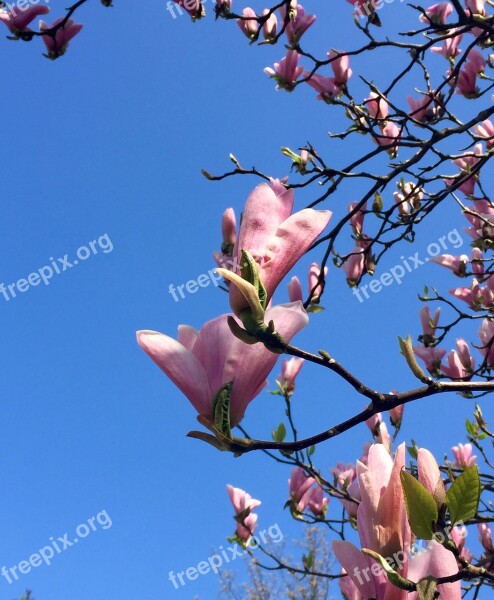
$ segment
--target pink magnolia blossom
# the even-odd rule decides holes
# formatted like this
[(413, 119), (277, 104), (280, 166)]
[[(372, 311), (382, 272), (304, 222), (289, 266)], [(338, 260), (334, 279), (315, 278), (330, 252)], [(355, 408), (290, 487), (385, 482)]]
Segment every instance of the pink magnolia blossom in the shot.
[(274, 69), (267, 67), (264, 70), (265, 73), (276, 80), (278, 84), (276, 89), (284, 89), (291, 92), (294, 89), (296, 82), (304, 70), (298, 63), (300, 56), (295, 50), (289, 50), (284, 58), (281, 59), (280, 63), (274, 63)]
[(393, 193), (394, 199), (398, 207), (398, 213), (404, 217), (411, 215), (419, 209), (424, 195), (422, 188), (412, 182), (399, 181), (397, 185), (399, 191)]
[(304, 363), (304, 359), (296, 357), (292, 357), (291, 359), (287, 359), (283, 360), (282, 365), (282, 371), (280, 376), (278, 380), (282, 387), (288, 392), (292, 392), (295, 388), (295, 380), (301, 369)]
[[(467, 175), (472, 172), (472, 170), (478, 163), (483, 152), (483, 148), (480, 142), (473, 147), (473, 151), (469, 151), (451, 162), (455, 165), (459, 167), (462, 175)], [(470, 196), (473, 195), (476, 181), (478, 177), (478, 170), (475, 174), (465, 179), (458, 189), (465, 194)], [(449, 186), (457, 180), (445, 179), (446, 182)]]
[(488, 367), (494, 366), (494, 322), (490, 319), (484, 319), (479, 330), (479, 335), (482, 345), (479, 351), (484, 358)]
[[(311, 295), (311, 300), (313, 303), (317, 303), (323, 291), (323, 286), (319, 283), (319, 279), (321, 274), (320, 266), (316, 263), (312, 263), (309, 268), (308, 277), (308, 288)], [(324, 269), (324, 277), (326, 277), (328, 272), (328, 268), (326, 266)]]
[(387, 118), (389, 114), (389, 106), (386, 100), (375, 92), (371, 92), (368, 98), (364, 102), (371, 118), (378, 120), (383, 120)]
[(485, 73), (486, 62), (481, 53), (475, 49), (469, 51), (467, 63), (460, 71), (458, 75), (457, 86), (457, 93), (463, 95), (467, 98), (476, 98), (478, 95), (478, 89), (476, 83), (477, 75)]
[(375, 438), (376, 442), (381, 444), (385, 447), (387, 451), (391, 452), (391, 437), (388, 430), (386, 423), (382, 421), (379, 425), (376, 431)]
[(420, 448), (417, 453), (417, 459), (418, 477), (421, 484), (433, 495), (438, 507), (444, 503), (446, 493), (445, 488), (437, 462), (431, 452), (424, 448)]
[(311, 75), (311, 72), (304, 71), (304, 78), (308, 78), (307, 83), (318, 92), (317, 99), (325, 102), (331, 104), (336, 96), (337, 98), (341, 93), (341, 89), (336, 83), (334, 78), (322, 76), (316, 73)]
[(490, 553), (494, 550), (493, 540), (492, 539), (492, 532), (489, 523), (478, 523), (477, 527), (479, 532), (479, 540), (486, 551)]
[(328, 498), (323, 498), (323, 491), (314, 478), (306, 475), (302, 467), (297, 467), (292, 470), (290, 479), (288, 480), (290, 496), (293, 509), (297, 513), (301, 513), (308, 509), (316, 516), (324, 516), (329, 501)]
[[(408, 558), (408, 551), (412, 536), (407, 518), (400, 477), (400, 473), (405, 464), (405, 447), (403, 443), (397, 450), (394, 461), (382, 445), (378, 444), (370, 447), (367, 467), (357, 462), (357, 471), (362, 498), (357, 513), (357, 525), (361, 546), (379, 553), (385, 558), (399, 555)], [(405, 600), (409, 598), (417, 599), (417, 593), (408, 595), (406, 591), (400, 591), (389, 582), (383, 570), (379, 568), (372, 568), (375, 562), (348, 541), (334, 541), (332, 546), (334, 554), (357, 588), (362, 599), (373, 598), (377, 600)], [(427, 551), (400, 562), (398, 570), (402, 576), (417, 581), (427, 576), (439, 577), (450, 576), (458, 572), (458, 567), (453, 554), (434, 541), (429, 543)], [(459, 581), (451, 584), (443, 584), (439, 586), (440, 595), (449, 600), (461, 600), (461, 585)], [(429, 457), (425, 453), (418, 469), (429, 468), (427, 461)], [(422, 478), (428, 477), (424, 472)]]
[(433, 316), (431, 316), (430, 309), (429, 305), (425, 305), (420, 309), (419, 314), (423, 333), (422, 337), (427, 345), (431, 344), (434, 340), (435, 336), (435, 332), (438, 325), (441, 310), (440, 307), (437, 308)]
[(439, 373), (442, 359), (446, 353), (446, 350), (436, 347), (427, 347), (423, 344), (419, 344), (413, 347), (414, 354), (423, 361), (427, 369), (432, 375), (437, 376)]
[(184, 8), (186, 12), (190, 15), (193, 21), (201, 18), (206, 14), (200, 0), (174, 0), (176, 4)]
[[(275, 39), (277, 32), (277, 18), (275, 13), (273, 11), (263, 25), (263, 35), (265, 40), (269, 42)], [(264, 9), (262, 15), (265, 16), (269, 14), (269, 9)]]
[(451, 530), (449, 535), (457, 547), (460, 552), (461, 557), (468, 562), (472, 562), (471, 561), (475, 556), (465, 547), (466, 537), (468, 532), (465, 526), (454, 526)]
[(236, 531), (238, 538), (244, 542), (248, 541), (252, 535), (256, 527), (258, 515), (252, 512), (256, 508), (261, 505), (260, 501), (252, 498), (248, 493), (241, 489), (228, 484), (227, 491), (235, 511), (235, 519), (237, 523)]
[(335, 82), (337, 86), (341, 87), (346, 86), (352, 74), (352, 71), (349, 65), (350, 60), (348, 55), (340, 56), (339, 52), (331, 51), (327, 53), (328, 58), (333, 62), (330, 63), (335, 77)]
[(471, 258), (472, 272), (476, 275), (482, 277), (484, 274), (484, 255), (481, 249), (474, 247), (471, 253)]
[(486, 146), (488, 150), (494, 148), (494, 124), (488, 118), (477, 125), (473, 128), (476, 134), (480, 137), (486, 139)]
[(379, 427), (382, 422), (382, 414), (380, 413), (376, 413), (376, 414), (372, 416), (368, 419), (366, 420), (366, 424), (370, 431), (374, 434)]
[(396, 123), (389, 121), (381, 128), (381, 135), (377, 135), (372, 139), (379, 145), (386, 148), (387, 153), (393, 158), (397, 156), (400, 137), (402, 132)]
[(350, 517), (356, 518), (358, 506), (361, 498), (356, 470), (354, 464), (348, 464), (338, 463), (331, 471), (335, 479), (336, 484), (339, 490), (348, 494), (353, 500), (351, 500), (337, 496)]
[(456, 29), (453, 29), (448, 32), (453, 36), (443, 40), (442, 46), (435, 46), (430, 48), (431, 52), (440, 54), (449, 60), (452, 60), (461, 53), (461, 49), (458, 47), (463, 37), (461, 33), (455, 34)]
[(288, 293), (290, 302), (295, 302), (299, 300), (303, 302), (303, 294), (302, 287), (299, 280), (296, 276), (293, 276), (288, 285)]
[(465, 301), (473, 310), (480, 310), (483, 306), (489, 308), (494, 306), (494, 292), (489, 289), (485, 286), (481, 287), (478, 280), (476, 278), (472, 278), (470, 287), (459, 287), (450, 291), (451, 294), (460, 300)]
[[(306, 14), (302, 5), (297, 4), (297, 0), (292, 0), (290, 4), (290, 10), (295, 12), (295, 18), (290, 20), (289, 21), (285, 29), (285, 33), (291, 46), (294, 46), (298, 44), (302, 36), (312, 25), (316, 19), (316, 15)], [(286, 17), (286, 7), (284, 6), (279, 9), (283, 20), (285, 23)]]
[(399, 427), (401, 424), (403, 418), (404, 408), (404, 404), (401, 404), (392, 409), (390, 409), (389, 413), (391, 424), (395, 427)]
[(359, 17), (372, 17), (375, 13), (375, 9), (383, 5), (379, 0), (346, 0), (355, 7), (355, 15)]
[(339, 582), (338, 584), (341, 592), (345, 600), (362, 600), (362, 596), (359, 590), (351, 578), (347, 574), (345, 570), (342, 567), (341, 574), (343, 575), (347, 575), (339, 578)]
[[(362, 235), (366, 208), (368, 207), (366, 202), (358, 211), (354, 213), (350, 220), (350, 224), (352, 228), (354, 234), (358, 237)], [(359, 203), (357, 202), (351, 202), (348, 206), (348, 213), (351, 213), (355, 210)]]
[(491, 239), (494, 235), (494, 208), (488, 200), (484, 199), (475, 199), (475, 205), (467, 208), (474, 214), (464, 213), (466, 219), (471, 223), (472, 227), (465, 230), (474, 240), (480, 240), (484, 238)]
[(409, 115), (415, 120), (421, 123), (430, 123), (436, 120), (440, 112), (440, 107), (438, 103), (439, 96), (436, 92), (432, 92), (424, 95), (419, 99), (415, 99), (410, 96), (407, 97), (407, 101), (410, 107), (410, 111)]
[(467, 468), (475, 464), (477, 460), (477, 456), (473, 455), (473, 448), (472, 444), (468, 443), (464, 445), (460, 443), (456, 446), (452, 447), (452, 452), (455, 458), (455, 466), (462, 469)]
[(421, 14), (419, 18), (423, 23), (428, 24), (430, 23), (434, 25), (443, 25), (453, 10), (453, 6), (448, 2), (442, 2), (431, 6), (425, 10), (425, 14)]
[[(331, 212), (305, 209), (292, 214), (294, 198), (293, 190), (287, 190), (279, 181), (274, 180), (271, 185), (262, 184), (253, 190), (246, 201), (234, 255), (240, 265), (242, 258), (242, 250), (248, 251), (258, 265), (260, 279), (266, 290), (268, 303), (281, 281), (308, 249), (326, 227), (331, 217)], [(236, 313), (249, 305), (235, 285), (230, 287), (230, 304)]]
[(471, 14), (475, 15), (479, 15), (485, 17), (487, 16), (487, 12), (485, 8), (485, 0), (465, 0), (466, 7), (470, 10)]
[(459, 256), (455, 256), (448, 254), (444, 254), (439, 256), (430, 258), (430, 261), (440, 265), (449, 269), (453, 272), (452, 273), (460, 277), (465, 275), (467, 265), (469, 261), (469, 257), (464, 254)]
[(245, 7), (242, 12), (242, 19), (237, 19), (237, 24), (246, 37), (252, 40), (255, 39), (258, 34), (259, 25), (257, 19), (257, 15), (255, 11), (249, 7)]
[[(222, 387), (233, 381), (233, 387), (231, 397), (231, 425), (236, 425), (242, 418), (246, 408), (252, 399), (258, 395), (267, 384), (266, 379), (279, 357), (260, 344), (247, 345), (231, 333), (227, 320), (229, 315), (221, 315), (203, 325), (199, 332), (189, 326), (183, 325), (179, 326), (178, 340), (154, 331), (138, 331), (137, 338), (140, 346), (186, 396), (200, 415), (213, 420), (213, 401)], [(276, 306), (266, 311), (267, 324), (272, 319), (278, 332), (288, 341), (308, 323), (308, 317), (300, 302)]]
[(457, 341), (457, 345), (458, 351), (453, 350), (449, 353), (447, 366), (443, 365), (442, 364), (441, 369), (445, 375), (455, 380), (460, 379), (467, 379), (471, 378), (476, 363), (470, 353), (470, 350), (467, 342), (460, 337)]
[(25, 10), (21, 10), (13, 4), (10, 8), (10, 10), (0, 10), (0, 21), (4, 22), (4, 23), (12, 34), (17, 37), (19, 33), (32, 31), (27, 26), (38, 16), (46, 14), (50, 12), (49, 6), (39, 5), (40, 6), (34, 5), (28, 6)]
[[(65, 54), (69, 45), (70, 40), (81, 31), (84, 25), (74, 23), (70, 18), (64, 26), (58, 29), (54, 37), (48, 34), (41, 36), (44, 42), (48, 52), (47, 57), (53, 60)], [(39, 27), (41, 32), (54, 28), (65, 19), (61, 18), (56, 20), (53, 24), (49, 26), (41, 20), (39, 23)]]

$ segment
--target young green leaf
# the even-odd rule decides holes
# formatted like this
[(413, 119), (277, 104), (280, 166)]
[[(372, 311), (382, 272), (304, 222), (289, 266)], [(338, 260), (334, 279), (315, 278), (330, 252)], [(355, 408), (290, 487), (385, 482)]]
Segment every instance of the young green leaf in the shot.
[(460, 522), (464, 522), (473, 517), (477, 513), (481, 489), (481, 484), (477, 465), (472, 465), (457, 477), (447, 492), (445, 502), (449, 510), (452, 525)]
[(438, 518), (438, 511), (436, 503), (433, 497), (425, 487), (409, 473), (403, 470), (400, 475), (410, 527), (415, 535), (422, 539), (428, 540), (432, 539), (434, 532), (433, 528)]
[(284, 441), (284, 440), (286, 436), (286, 428), (283, 422), (281, 422), (278, 427), (274, 430), (272, 432), (272, 436), (274, 441), (279, 443)]

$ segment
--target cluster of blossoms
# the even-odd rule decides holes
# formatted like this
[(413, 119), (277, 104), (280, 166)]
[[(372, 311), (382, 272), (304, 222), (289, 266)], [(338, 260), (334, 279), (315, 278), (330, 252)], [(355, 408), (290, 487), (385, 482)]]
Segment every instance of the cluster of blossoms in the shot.
[[(47, 58), (53, 60), (65, 54), (72, 38), (79, 33), (83, 26), (80, 24), (76, 24), (73, 20), (65, 18), (59, 18), (50, 25), (41, 20), (39, 22), (39, 29), (38, 33), (42, 38), (47, 50)], [(41, 15), (44, 15), (50, 12), (49, 6), (33, 5), (21, 7), (19, 2), (17, 6), (12, 6), (8, 9), (0, 10), (0, 19), (7, 27), (11, 34), (11, 39), (16, 39), (31, 40), (35, 33), (29, 26), (34, 19)]]

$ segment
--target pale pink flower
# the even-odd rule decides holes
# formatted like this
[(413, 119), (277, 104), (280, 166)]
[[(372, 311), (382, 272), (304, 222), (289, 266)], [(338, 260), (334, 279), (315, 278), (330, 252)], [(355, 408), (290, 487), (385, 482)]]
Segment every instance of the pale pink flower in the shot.
[[(266, 378), (276, 363), (278, 356), (259, 343), (251, 345), (246, 344), (232, 334), (228, 325), (228, 315), (222, 315), (204, 324), (199, 332), (189, 326), (183, 325), (179, 327), (178, 340), (154, 331), (138, 331), (137, 336), (139, 345), (187, 397), (199, 414), (214, 422), (213, 413), (213, 402), (217, 394), (226, 384), (233, 382), (230, 406), (232, 426), (238, 424), (251, 400), (258, 395), (267, 384)], [(307, 324), (308, 317), (300, 302), (276, 306), (266, 311), (266, 319), (274, 321), (277, 330), (283, 338), (288, 340)]]
[(247, 542), (255, 531), (258, 515), (252, 512), (254, 509), (261, 505), (260, 501), (252, 498), (248, 493), (241, 489), (228, 484), (227, 491), (235, 511), (235, 519), (237, 523), (236, 531), (238, 538), (244, 542)]
[[(452, 60), (461, 53), (461, 49), (458, 47), (463, 37), (461, 33), (458, 33), (444, 40), (442, 46), (435, 46), (430, 48), (431, 52), (440, 54), (449, 60)], [(457, 29), (453, 29), (449, 33), (453, 34)]]
[(486, 139), (486, 145), (487, 149), (492, 149), (494, 146), (494, 124), (488, 118), (477, 125), (473, 128), (476, 134), (480, 137)]
[(446, 353), (446, 350), (436, 347), (427, 347), (423, 344), (419, 344), (413, 347), (414, 354), (423, 361), (427, 369), (432, 375), (436, 376), (440, 373), (441, 362)]
[[(72, 38), (80, 32), (84, 25), (75, 23), (70, 18), (64, 26), (58, 29), (57, 30), (54, 36), (48, 34), (41, 36), (44, 42), (48, 52), (46, 56), (53, 60), (65, 54), (66, 51)], [(53, 24), (49, 26), (41, 20), (39, 23), (40, 33), (53, 28), (60, 24), (65, 19), (61, 18), (56, 20)]]
[(486, 551), (490, 553), (494, 550), (494, 547), (492, 537), (492, 532), (489, 523), (478, 523), (477, 525), (479, 533), (479, 540)]
[(303, 293), (301, 285), (299, 279), (295, 276), (293, 276), (288, 285), (288, 293), (290, 302), (303, 301)]
[(479, 335), (482, 345), (479, 351), (486, 361), (487, 366), (490, 367), (494, 366), (494, 322), (490, 319), (484, 319), (479, 330)]
[(295, 380), (301, 369), (304, 363), (304, 359), (296, 357), (292, 357), (291, 359), (287, 359), (283, 360), (282, 365), (282, 370), (281, 374), (278, 379), (279, 382), (284, 389), (288, 392), (292, 392), (295, 388)]
[(311, 75), (310, 72), (304, 71), (304, 78), (308, 78), (307, 83), (318, 92), (317, 99), (325, 102), (331, 104), (335, 98), (341, 94), (341, 88), (335, 83), (335, 79), (331, 77), (325, 77), (316, 73)]
[[(294, 195), (293, 189), (288, 191), (278, 180), (273, 180), (271, 185), (262, 184), (254, 189), (249, 196), (244, 207), (243, 216), (234, 252), (238, 265), (242, 260), (242, 250), (248, 251), (258, 265), (259, 275), (267, 294), (267, 302), (269, 302), (276, 288), (284, 277), (307, 251), (325, 228), (331, 217), (331, 212), (305, 209), (292, 214)], [(230, 285), (230, 304), (236, 314), (249, 305), (235, 285)]]
[(459, 256), (455, 256), (448, 254), (444, 254), (439, 256), (430, 258), (430, 261), (440, 265), (449, 269), (453, 272), (452, 273), (460, 277), (465, 276), (467, 265), (469, 261), (469, 257), (464, 254)]
[(18, 37), (19, 33), (32, 31), (27, 26), (38, 16), (46, 14), (50, 12), (49, 6), (39, 5), (31, 5), (22, 10), (13, 3), (9, 10), (0, 10), (0, 19), (14, 36)]
[(274, 69), (267, 67), (264, 70), (265, 73), (276, 80), (277, 84), (277, 89), (284, 89), (291, 92), (294, 88), (298, 79), (304, 70), (298, 63), (300, 56), (295, 50), (289, 50), (284, 58), (281, 59), (280, 63), (274, 63)]
[(465, 469), (475, 464), (477, 460), (477, 456), (473, 454), (473, 447), (471, 443), (463, 444), (460, 443), (456, 446), (452, 447), (452, 452), (455, 458), (455, 466), (460, 469)]
[(242, 12), (242, 19), (237, 19), (237, 23), (239, 27), (246, 37), (252, 40), (258, 35), (259, 25), (256, 12), (250, 7), (245, 7)]
[[(290, 45), (294, 46), (298, 44), (302, 36), (312, 25), (316, 19), (316, 15), (306, 14), (302, 5), (297, 4), (297, 0), (292, 0), (290, 4), (290, 9), (296, 13), (295, 18), (289, 21), (285, 29), (285, 33), (290, 44)], [(284, 23), (286, 19), (286, 6), (280, 7), (280, 12)]]
[[(276, 38), (277, 30), (277, 18), (275, 13), (273, 11), (263, 25), (263, 35), (265, 40), (269, 42), (274, 40)], [(265, 16), (270, 13), (269, 9), (264, 9), (262, 14)]]
[(465, 0), (465, 4), (472, 14), (481, 16), (485, 17), (487, 16), (487, 12), (485, 8), (485, 0)]
[(370, 92), (369, 98), (367, 98), (364, 102), (371, 118), (378, 120), (383, 120), (387, 118), (389, 114), (389, 106), (386, 100), (374, 92)]
[(336, 85), (340, 87), (346, 86), (347, 83), (352, 74), (352, 70), (349, 65), (350, 60), (348, 55), (344, 55), (340, 56), (338, 52), (332, 51), (327, 53), (328, 58), (333, 61), (330, 63), (335, 77), (334, 77)]
[[(323, 291), (323, 287), (321, 283), (319, 283), (321, 272), (320, 266), (316, 263), (312, 263), (309, 268), (308, 277), (308, 288), (311, 295), (311, 300), (313, 303), (317, 303)], [(326, 266), (324, 269), (324, 277), (326, 277), (328, 272), (328, 268)]]
[(453, 350), (449, 353), (447, 366), (443, 365), (442, 364), (441, 369), (445, 375), (454, 380), (460, 379), (471, 378), (476, 363), (470, 353), (470, 349), (467, 342), (461, 338), (457, 338), (457, 345), (458, 351)]
[(381, 129), (381, 135), (375, 135), (373, 138), (376, 144), (386, 148), (387, 153), (393, 158), (397, 157), (399, 142), (402, 131), (393, 121), (387, 121), (385, 125)]
[(434, 25), (436, 24), (441, 25), (445, 24), (447, 19), (453, 10), (453, 6), (448, 2), (442, 2), (437, 4), (431, 6), (425, 10), (425, 14), (421, 14), (419, 18), (423, 23), (428, 24), (430, 23)]

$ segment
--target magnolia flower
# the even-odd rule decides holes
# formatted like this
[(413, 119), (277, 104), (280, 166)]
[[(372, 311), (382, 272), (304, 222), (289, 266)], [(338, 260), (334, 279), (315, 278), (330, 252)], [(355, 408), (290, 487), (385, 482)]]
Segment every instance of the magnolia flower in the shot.
[(456, 275), (461, 277), (465, 275), (467, 265), (469, 261), (469, 257), (466, 255), (455, 256), (448, 254), (444, 254), (439, 256), (430, 258), (431, 262), (433, 262), (449, 269)]
[(430, 309), (429, 305), (425, 305), (420, 309), (419, 314), (423, 333), (422, 338), (427, 345), (431, 344), (434, 340), (435, 336), (435, 331), (438, 325), (441, 310), (439, 306), (435, 312), (433, 317), (431, 316)]
[[(84, 25), (74, 23), (70, 18), (64, 26), (58, 29), (57, 30), (54, 36), (48, 34), (41, 36), (44, 42), (48, 52), (47, 57), (53, 60), (65, 54), (71, 39), (80, 32)], [(43, 32), (54, 28), (65, 20), (61, 18), (57, 20), (50, 26), (42, 21), (39, 22), (40, 31)]]
[[(277, 18), (275, 13), (273, 11), (263, 25), (263, 35), (265, 40), (269, 42), (275, 39), (277, 31)], [(269, 9), (264, 9), (262, 15), (265, 16), (270, 13)]]
[[(285, 33), (290, 44), (290, 45), (294, 46), (298, 44), (302, 36), (316, 20), (316, 15), (305, 14), (305, 10), (302, 5), (297, 4), (297, 0), (292, 0), (290, 4), (290, 10), (294, 18), (289, 20), (285, 29)], [(286, 6), (284, 6), (279, 9), (284, 23), (286, 21), (287, 16), (286, 13)]]
[(381, 129), (382, 135), (376, 135), (372, 138), (379, 146), (385, 147), (387, 152), (391, 158), (395, 158), (398, 152), (399, 141), (401, 136), (401, 130), (393, 121), (387, 121), (385, 125)]
[(494, 146), (494, 125), (488, 118), (477, 125), (473, 128), (476, 134), (480, 137), (486, 139), (486, 146), (490, 151)]
[(361, 278), (365, 271), (365, 249), (360, 246), (356, 246), (351, 252), (343, 264), (343, 269), (345, 272), (348, 285), (352, 287), (357, 286)]
[(331, 104), (336, 96), (337, 98), (341, 93), (341, 88), (335, 83), (335, 78), (322, 76), (316, 73), (312, 74), (308, 71), (304, 71), (304, 78), (306, 78), (309, 85), (318, 92), (317, 99), (325, 102)]
[(473, 15), (479, 15), (484, 17), (488, 16), (485, 8), (485, 0), (465, 0), (466, 7), (468, 8)]
[(494, 366), (494, 321), (488, 319), (484, 319), (479, 330), (479, 335), (482, 345), (479, 351), (484, 358), (488, 367)]
[[(354, 213), (350, 220), (350, 224), (354, 234), (358, 237), (362, 236), (365, 213), (367, 206), (366, 202), (358, 211)], [(348, 206), (348, 213), (351, 213), (355, 210), (359, 203), (357, 202), (351, 202)]]
[(391, 423), (395, 428), (400, 426), (403, 418), (404, 408), (404, 404), (401, 404), (392, 409), (389, 410), (390, 421)]
[(352, 74), (352, 71), (349, 65), (350, 60), (348, 55), (344, 55), (340, 56), (339, 52), (331, 51), (326, 54), (331, 61), (331, 67), (333, 71), (335, 78), (335, 82), (337, 86), (342, 87), (346, 85), (348, 81)]
[[(394, 460), (382, 445), (378, 444), (370, 448), (367, 466), (357, 462), (357, 474), (362, 498), (357, 513), (357, 525), (361, 546), (379, 553), (383, 558), (401, 556), (406, 558), (412, 536), (406, 513), (400, 474), (405, 464), (405, 444), (398, 448)], [(348, 574), (363, 599), (372, 598), (377, 600), (404, 599), (407, 594), (398, 590), (387, 578), (383, 570), (374, 566), (375, 562), (348, 541), (334, 541), (332, 545), (333, 551), (337, 559)], [(397, 568), (400, 575), (416, 582), (427, 576), (439, 578), (454, 575), (459, 571), (454, 555), (434, 541), (429, 543), (428, 552), (424, 552), (399, 563)], [(433, 482), (436, 477), (435, 466), (428, 453), (419, 451), (419, 475), (423, 483)], [(449, 600), (461, 600), (461, 582), (438, 585), (439, 594)]]
[(174, 0), (178, 5), (185, 9), (185, 10), (191, 17), (193, 21), (201, 18), (205, 16), (205, 12), (200, 0)]
[(431, 123), (438, 117), (439, 111), (438, 101), (439, 96), (435, 91), (428, 94), (424, 94), (421, 98), (417, 100), (408, 95), (407, 100), (410, 107), (410, 115), (413, 119), (422, 123)]
[(288, 392), (292, 392), (295, 388), (295, 380), (302, 367), (304, 363), (304, 359), (296, 357), (292, 357), (291, 359), (287, 359), (283, 360), (282, 365), (282, 370), (281, 374), (278, 379), (281, 386)]
[(252, 40), (255, 39), (258, 34), (259, 25), (257, 20), (257, 16), (254, 10), (249, 7), (245, 7), (242, 12), (242, 19), (237, 19), (237, 23), (239, 27), (246, 37)]
[(293, 276), (288, 285), (288, 293), (290, 302), (295, 302), (299, 300), (303, 302), (303, 296), (302, 287), (299, 280), (296, 276)]
[(288, 480), (291, 503), (292, 508), (295, 513), (303, 513), (307, 507), (315, 516), (324, 516), (329, 501), (328, 498), (323, 498), (323, 491), (314, 478), (306, 475), (302, 467), (297, 467), (292, 470), (290, 479)]
[[(178, 340), (154, 331), (138, 331), (137, 338), (139, 345), (187, 397), (199, 414), (213, 422), (213, 402), (217, 394), (226, 384), (233, 382), (230, 404), (231, 426), (236, 425), (242, 418), (246, 408), (252, 399), (258, 395), (267, 384), (266, 378), (274, 367), (278, 356), (265, 348), (263, 344), (247, 345), (232, 334), (228, 324), (228, 318), (235, 318), (230, 315), (221, 315), (203, 325), (199, 332), (187, 325), (179, 326)], [(308, 323), (308, 317), (300, 301), (286, 305), (279, 305), (265, 311), (267, 322), (273, 319), (277, 330), (284, 339), (289, 340)]]
[(475, 364), (474, 358), (470, 354), (470, 350), (468, 344), (464, 339), (460, 338), (457, 341), (458, 353), (455, 349), (449, 353), (447, 366), (443, 365), (441, 367), (442, 372), (451, 379), (456, 380), (460, 379), (471, 378)]
[[(478, 177), (478, 172), (464, 179), (464, 175), (468, 175), (478, 163), (483, 152), (483, 148), (480, 142), (473, 147), (473, 151), (464, 154), (451, 162), (455, 165), (459, 167), (462, 175), (463, 183), (457, 188), (465, 194), (471, 196), (474, 192), (476, 180)], [(447, 184), (451, 185), (457, 181), (457, 179), (445, 179)]]
[(463, 95), (467, 98), (476, 98), (478, 95), (478, 89), (476, 83), (477, 75), (482, 74), (485, 70), (486, 63), (481, 53), (475, 49), (469, 51), (467, 63), (460, 71), (458, 75), (457, 86), (457, 93)]
[(380, 96), (376, 92), (371, 92), (368, 98), (364, 102), (371, 118), (378, 120), (383, 120), (387, 118), (389, 113), (389, 106), (387, 102), (384, 97)]
[[(268, 304), (279, 283), (311, 246), (328, 224), (332, 213), (328, 211), (318, 211), (311, 209), (305, 209), (292, 214), (294, 198), (293, 190), (287, 190), (279, 181), (274, 180), (271, 185), (261, 184), (252, 191), (246, 202), (234, 253), (239, 265), (242, 259), (242, 250), (248, 251), (258, 265), (260, 279), (266, 290)], [(230, 289), (230, 303), (235, 313), (248, 307), (248, 303), (236, 286), (232, 285)]]
[(492, 537), (492, 532), (489, 523), (478, 523), (479, 539), (484, 549), (488, 552), (493, 552), (494, 548)]
[(33, 4), (22, 10), (18, 9), (19, 13), (15, 9), (15, 5), (12, 6), (10, 10), (0, 10), (0, 19), (14, 36), (18, 37), (19, 33), (32, 31), (27, 26), (38, 16), (46, 14), (50, 12), (49, 6), (42, 5), (38, 6)]
[(227, 491), (235, 511), (235, 520), (237, 520), (237, 525), (236, 532), (239, 539), (246, 543), (252, 535), (256, 527), (258, 515), (252, 512), (256, 508), (261, 505), (260, 501), (252, 498), (248, 493), (241, 489), (228, 484)]
[(423, 23), (437, 25), (443, 25), (453, 10), (453, 6), (448, 2), (443, 2), (431, 6), (425, 10), (425, 14), (421, 14), (419, 18)]
[(267, 67), (264, 70), (265, 73), (276, 80), (278, 84), (276, 89), (284, 89), (291, 92), (293, 90), (298, 79), (304, 70), (301, 66), (297, 66), (300, 55), (294, 50), (289, 50), (284, 58), (281, 59), (280, 63), (274, 63), (274, 69)]
[(437, 376), (439, 373), (442, 359), (446, 353), (446, 350), (436, 347), (427, 347), (423, 344), (419, 344), (413, 347), (414, 354), (423, 361), (427, 369), (433, 376)]
[(452, 452), (455, 458), (455, 466), (460, 469), (464, 469), (469, 467), (476, 463), (477, 456), (473, 455), (473, 448), (472, 444), (468, 443), (464, 445), (460, 443), (456, 446), (452, 447)]
[[(308, 277), (308, 288), (311, 295), (311, 301), (314, 303), (318, 303), (320, 297), (323, 291), (323, 287), (321, 283), (319, 283), (321, 275), (321, 271), (320, 266), (316, 263), (312, 263), (309, 268)], [(324, 277), (326, 277), (328, 272), (328, 268), (326, 266), (324, 269)]]
[(435, 46), (430, 48), (431, 52), (440, 54), (450, 61), (453, 61), (455, 57), (461, 53), (461, 49), (458, 47), (463, 37), (461, 33), (455, 34), (456, 29), (449, 30), (449, 34), (453, 34), (452, 36), (444, 40), (442, 46)]

